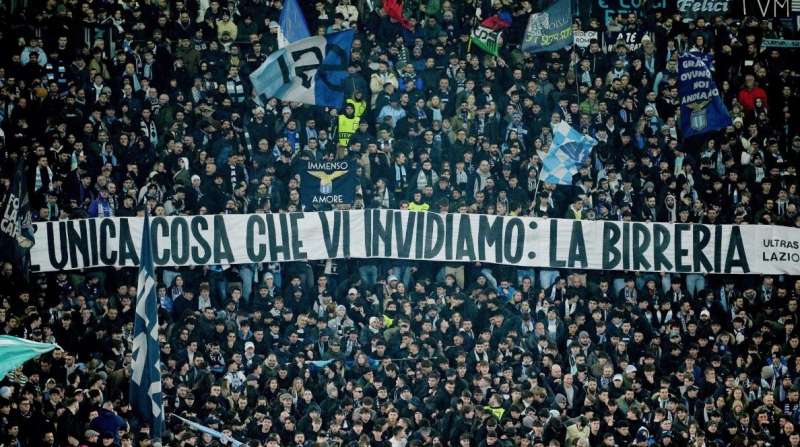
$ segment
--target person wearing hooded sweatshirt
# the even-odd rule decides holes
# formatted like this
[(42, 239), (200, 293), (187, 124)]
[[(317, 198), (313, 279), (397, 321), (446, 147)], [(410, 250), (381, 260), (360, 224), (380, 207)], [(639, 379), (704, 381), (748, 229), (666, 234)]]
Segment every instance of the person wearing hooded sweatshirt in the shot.
[(664, 205), (660, 209), (660, 215), (658, 220), (662, 222), (675, 222), (677, 219), (678, 208), (678, 204), (673, 194), (669, 193), (665, 196)]

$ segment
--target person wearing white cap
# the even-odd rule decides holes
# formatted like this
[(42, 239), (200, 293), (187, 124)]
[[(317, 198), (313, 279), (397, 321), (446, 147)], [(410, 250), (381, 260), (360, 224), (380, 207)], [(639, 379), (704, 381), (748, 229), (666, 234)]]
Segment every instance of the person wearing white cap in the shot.
[(354, 327), (354, 321), (347, 316), (347, 308), (343, 305), (337, 305), (335, 311), (334, 317), (328, 320), (327, 325), (331, 330), (335, 331), (341, 335), (343, 331), (350, 327)]

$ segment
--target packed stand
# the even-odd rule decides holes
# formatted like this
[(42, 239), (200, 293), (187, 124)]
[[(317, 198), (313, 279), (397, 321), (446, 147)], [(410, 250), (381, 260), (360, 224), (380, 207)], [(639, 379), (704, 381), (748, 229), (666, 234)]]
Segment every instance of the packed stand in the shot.
[[(263, 107), (253, 101), (248, 77), (277, 47), (280, 0), (95, 2), (50, 0), (6, 3), (0, 30), (0, 118), (4, 185), (8, 185), (16, 159), (26, 159), (35, 221), (92, 217), (301, 211), (297, 170), (301, 160), (351, 157), (359, 163), (356, 207), (585, 219), (800, 226), (797, 171), (800, 149), (796, 111), (798, 79), (797, 50), (760, 47), (762, 39), (794, 36), (778, 22), (715, 18), (686, 21), (671, 8), (620, 15), (608, 24), (579, 10), (575, 30), (639, 34), (638, 42), (591, 40), (586, 46), (533, 55), (517, 50), (530, 14), (544, 6), (537, 1), (501, 2), (441, 1), (436, 12), (426, 13), (427, 2), (405, 1), (413, 31), (403, 29), (372, 0), (301, 2), (313, 34), (356, 28), (343, 109), (334, 110), (272, 100)], [(341, 259), (318, 262), (160, 269), (158, 292), (164, 412), (186, 417), (254, 446), (296, 445), (587, 446), (800, 446), (799, 279), (786, 276), (681, 275), (515, 268), (501, 265)], [(4, 379), (0, 391), (0, 444), (7, 446), (147, 446), (150, 428), (133, 417), (128, 400), (137, 269), (101, 269), (21, 276), (16, 266), (5, 262), (0, 273), (2, 333), (57, 343), (63, 348), (29, 363)], [(687, 50), (714, 53), (716, 82), (734, 119), (732, 126), (705, 139), (684, 140), (678, 127), (677, 54)], [(551, 125), (563, 120), (600, 141), (572, 186), (537, 185), (540, 166), (552, 140)], [(512, 12), (513, 24), (503, 32), (499, 58), (468, 44), (478, 8), (483, 20), (503, 7)], [(218, 442), (167, 417), (164, 446), (209, 446)]]

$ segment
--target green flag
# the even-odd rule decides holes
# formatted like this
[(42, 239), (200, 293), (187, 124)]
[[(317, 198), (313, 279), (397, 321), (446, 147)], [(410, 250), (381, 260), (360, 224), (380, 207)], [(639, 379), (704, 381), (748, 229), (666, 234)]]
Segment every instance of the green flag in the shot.
[(470, 41), (483, 50), (492, 55), (496, 56), (498, 55), (500, 32), (494, 31), (489, 28), (480, 25), (474, 29), (470, 37)]
[(4, 378), (8, 372), (12, 371), (27, 361), (38, 356), (53, 350), (59, 348), (57, 344), (41, 343), (11, 336), (0, 336), (0, 381)]
[(435, 15), (439, 13), (440, 9), (440, 0), (428, 0), (426, 5), (425, 6), (425, 13), (428, 15)]

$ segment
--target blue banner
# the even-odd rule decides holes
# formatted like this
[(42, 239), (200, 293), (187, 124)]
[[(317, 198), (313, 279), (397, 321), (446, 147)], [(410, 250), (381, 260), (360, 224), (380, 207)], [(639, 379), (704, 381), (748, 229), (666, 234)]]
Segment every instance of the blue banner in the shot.
[(722, 129), (732, 124), (730, 115), (721, 98), (710, 69), (713, 65), (713, 61), (710, 55), (688, 52), (679, 56), (678, 67), (679, 80), (678, 87), (681, 100), (681, 127), (685, 138)]
[(356, 174), (357, 163), (351, 159), (329, 161), (308, 161), (304, 169), (301, 173), (301, 202), (308, 209), (315, 209), (323, 205), (331, 205), (352, 204), (355, 198), (355, 190), (359, 180)]
[(523, 39), (521, 47), (523, 51), (534, 53), (539, 52), (557, 51), (573, 44), (572, 13), (570, 0), (560, 0), (542, 12), (531, 15)]
[(257, 99), (263, 105), (271, 96), (286, 101), (300, 102), (306, 104), (339, 108), (344, 104), (344, 82), (348, 76), (347, 69), (349, 62), (354, 34), (353, 29), (321, 36), (313, 36), (293, 43), (271, 54), (263, 64), (249, 76)]

